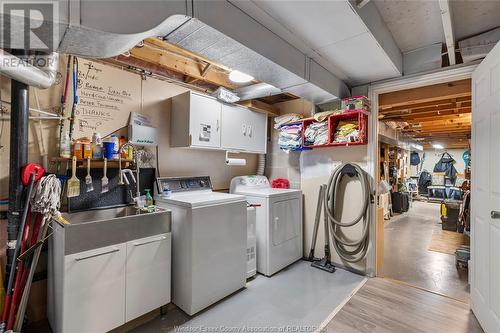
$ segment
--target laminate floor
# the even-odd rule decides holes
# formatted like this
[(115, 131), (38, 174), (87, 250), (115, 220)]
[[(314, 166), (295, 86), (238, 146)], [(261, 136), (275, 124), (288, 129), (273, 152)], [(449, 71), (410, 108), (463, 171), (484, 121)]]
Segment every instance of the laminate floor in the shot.
[(455, 256), (443, 253), (428, 250), (434, 230), (440, 230), (440, 208), (439, 204), (423, 202), (413, 202), (413, 206), (408, 212), (392, 218), (385, 226), (384, 264), (379, 275), (403, 282), (449, 296), (464, 302), (469, 302), (468, 273), (466, 269), (458, 269), (455, 265)]
[(383, 278), (374, 278), (368, 280), (364, 285), (335, 316), (325, 328), (325, 332), (338, 333), (437, 333), (443, 332), (462, 333), (484, 333), (470, 309), (468, 304), (443, 296)]

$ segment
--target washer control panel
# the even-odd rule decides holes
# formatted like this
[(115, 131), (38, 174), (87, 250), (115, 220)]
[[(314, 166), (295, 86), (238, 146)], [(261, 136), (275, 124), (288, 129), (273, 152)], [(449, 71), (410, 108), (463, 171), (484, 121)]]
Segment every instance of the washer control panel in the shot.
[(248, 176), (241, 176), (233, 178), (231, 182), (230, 191), (232, 193), (234, 193), (245, 188), (256, 188), (254, 189), (270, 188), (271, 186), (267, 177), (265, 176), (253, 175)]
[(157, 177), (157, 189), (159, 194), (166, 193), (170, 193), (183, 192), (203, 190), (212, 190), (212, 186), (211, 181), (209, 176), (202, 176), (198, 177)]

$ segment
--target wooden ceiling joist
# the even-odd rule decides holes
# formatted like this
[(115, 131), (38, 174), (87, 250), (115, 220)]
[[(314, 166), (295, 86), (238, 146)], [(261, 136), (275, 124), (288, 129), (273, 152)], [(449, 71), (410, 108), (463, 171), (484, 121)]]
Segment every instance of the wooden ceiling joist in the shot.
[(419, 103), (408, 105), (410, 104), (406, 104), (393, 107), (394, 106), (381, 106), (380, 109), (384, 114), (401, 112), (414, 111), (430, 108), (443, 108), (447, 107), (448, 108), (455, 107), (468, 106), (464, 103), (471, 103), (471, 96), (464, 96), (466, 97), (452, 98), (445, 98), (429, 102)]
[(461, 110), (461, 113), (445, 113), (441, 112), (440, 114), (429, 114), (425, 113), (421, 115), (420, 114), (416, 114), (411, 117), (399, 118), (394, 120), (402, 121), (410, 123), (420, 123), (429, 121), (446, 120), (458, 120), (466, 118), (470, 120), (471, 107), (466, 110)]
[(162, 50), (157, 47), (151, 48), (147, 46), (151, 45), (146, 40), (143, 47), (137, 48), (137, 47), (130, 50), (130, 56), (134, 58), (162, 66), (168, 69), (190, 77), (190, 78), (202, 80), (218, 86), (222, 86), (232, 90), (242, 86), (229, 81), (228, 73), (217, 70), (210, 70), (203, 72), (207, 65), (208, 64), (200, 60), (190, 59), (183, 56), (166, 50)]
[(384, 108), (393, 107), (438, 101), (449, 98), (454, 98), (467, 97), (471, 95), (471, 80), (469, 79), (440, 84), (432, 85), (424, 87), (405, 90), (379, 95), (379, 107), (383, 110)]
[(379, 115), (379, 119), (386, 121), (391, 120), (399, 120), (404, 121), (407, 119), (415, 119), (428, 117), (433, 116), (452, 115), (465, 114), (471, 112), (471, 107), (469, 106), (467, 107), (456, 108), (444, 109), (440, 109), (428, 111), (417, 111), (410, 113), (390, 115), (383, 114)]
[(400, 130), (404, 136), (420, 142), (425, 147), (430, 147), (437, 141), (445, 147), (466, 147), (470, 138), (471, 126), (471, 79), (447, 83), (383, 94), (379, 96), (379, 119), (385, 122), (392, 121), (409, 124)]

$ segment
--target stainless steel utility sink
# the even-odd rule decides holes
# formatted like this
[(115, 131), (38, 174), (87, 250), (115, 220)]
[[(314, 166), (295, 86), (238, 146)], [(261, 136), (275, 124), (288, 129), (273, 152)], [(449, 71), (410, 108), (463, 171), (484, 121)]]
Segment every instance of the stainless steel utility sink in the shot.
[(64, 237), (64, 254), (67, 255), (93, 249), (110, 245), (122, 243), (132, 240), (170, 232), (171, 230), (171, 211), (167, 209), (157, 208), (152, 212), (142, 211), (130, 206), (123, 207), (63, 214), (63, 217), (71, 223), (63, 227), (58, 224), (54, 224), (55, 233), (54, 237)]

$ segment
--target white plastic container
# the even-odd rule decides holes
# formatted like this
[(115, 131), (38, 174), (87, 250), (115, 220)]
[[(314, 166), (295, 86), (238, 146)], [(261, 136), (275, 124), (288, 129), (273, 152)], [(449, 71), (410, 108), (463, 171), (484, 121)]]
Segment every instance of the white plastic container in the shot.
[(95, 159), (99, 159), (103, 157), (103, 147), (102, 138), (100, 134), (101, 133), (94, 133), (92, 139), (92, 157)]
[(113, 154), (113, 159), (117, 160), (118, 158), (119, 160), (119, 140), (118, 136), (113, 134), (112, 136), (111, 134), (110, 141), (114, 143)]
[(61, 143), (60, 152), (60, 157), (65, 158), (71, 158), (71, 142), (69, 136), (69, 131), (65, 131), (62, 138), (61, 137), (60, 145)]

